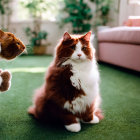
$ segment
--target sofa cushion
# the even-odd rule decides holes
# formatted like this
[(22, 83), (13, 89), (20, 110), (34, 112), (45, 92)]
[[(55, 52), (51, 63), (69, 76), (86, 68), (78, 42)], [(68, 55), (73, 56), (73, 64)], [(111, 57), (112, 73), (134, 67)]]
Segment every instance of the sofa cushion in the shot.
[(127, 19), (127, 21), (125, 21), (123, 25), (126, 26), (130, 26), (133, 27), (131, 26), (135, 27), (138, 26), (139, 28), (140, 24), (140, 18), (135, 18), (131, 17), (133, 18)]
[(124, 43), (139, 44), (140, 44), (140, 27), (128, 27), (124, 26), (122, 27), (118, 27), (106, 29), (102, 31), (98, 32), (98, 41), (101, 42), (111, 42)]
[(98, 54), (99, 52), (99, 61), (101, 61), (116, 65), (131, 69), (140, 72), (140, 45), (130, 44), (115, 43), (101, 42), (99, 44)]

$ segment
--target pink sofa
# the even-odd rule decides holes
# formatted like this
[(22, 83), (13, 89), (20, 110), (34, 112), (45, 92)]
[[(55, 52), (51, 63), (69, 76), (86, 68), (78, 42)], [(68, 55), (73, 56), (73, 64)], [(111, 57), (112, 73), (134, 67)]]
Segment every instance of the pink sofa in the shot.
[(98, 35), (98, 56), (99, 61), (101, 61), (116, 65), (134, 70), (139, 71), (140, 73), (140, 27), (118, 27), (114, 28), (110, 28), (99, 32)]

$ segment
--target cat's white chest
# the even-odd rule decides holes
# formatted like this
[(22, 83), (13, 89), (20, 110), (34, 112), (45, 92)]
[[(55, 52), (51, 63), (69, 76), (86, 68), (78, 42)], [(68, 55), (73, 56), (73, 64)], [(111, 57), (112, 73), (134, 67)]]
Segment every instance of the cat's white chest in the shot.
[(79, 112), (80, 113), (85, 111), (88, 104), (90, 106), (92, 103), (96, 95), (98, 94), (99, 90), (98, 84), (99, 78), (99, 76), (98, 71), (96, 65), (94, 68), (94, 64), (90, 63), (85, 63), (77, 65), (73, 64), (72, 66), (73, 66), (72, 70), (71, 70), (73, 74), (70, 78), (72, 85), (78, 89), (82, 89), (86, 95), (83, 95), (74, 99), (70, 104), (68, 100), (64, 105), (64, 109), (65, 108), (73, 113)]

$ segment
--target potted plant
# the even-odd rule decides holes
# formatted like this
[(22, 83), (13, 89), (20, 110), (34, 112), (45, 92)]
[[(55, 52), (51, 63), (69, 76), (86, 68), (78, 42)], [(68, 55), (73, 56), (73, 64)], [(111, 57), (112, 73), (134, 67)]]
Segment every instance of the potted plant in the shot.
[(62, 23), (66, 24), (67, 23), (71, 23), (72, 25), (72, 32), (75, 33), (83, 33), (87, 32), (91, 29), (91, 25), (90, 20), (92, 19), (92, 15), (91, 10), (87, 3), (82, 0), (64, 0), (65, 7), (64, 7), (63, 11), (67, 13), (67, 16), (66, 17), (62, 19)]
[(27, 35), (28, 36), (30, 44), (29, 44), (32, 48), (33, 46), (33, 53), (36, 54), (45, 54), (46, 52), (46, 45), (44, 45), (43, 46), (42, 41), (47, 39), (47, 35), (48, 35), (46, 31), (41, 31), (37, 32), (28, 27), (25, 29), (26, 36)]
[(94, 46), (96, 49), (96, 54), (98, 57), (98, 41), (97, 37), (98, 39), (97, 34), (98, 30), (101, 30), (109, 27), (106, 26), (107, 24), (111, 19), (109, 17), (110, 7), (112, 3), (112, 0), (89, 0), (95, 5), (95, 9), (93, 15), (93, 24), (92, 24), (95, 36), (94, 37)]
[(94, 24), (92, 25), (97, 26), (104, 25), (105, 26), (109, 21), (110, 20), (109, 15), (110, 8), (112, 0), (89, 0), (94, 4), (95, 4), (94, 16), (93, 20), (94, 18)]
[(48, 35), (46, 31), (41, 31), (41, 25), (42, 17), (42, 13), (46, 11), (48, 6), (48, 3), (47, 5), (46, 0), (25, 0), (27, 1), (23, 1), (22, 0), (21, 5), (27, 9), (28, 9), (29, 12), (32, 20), (33, 26), (32, 28), (28, 27), (25, 30), (25, 32), (29, 39), (30, 44), (29, 45), (33, 47), (33, 53), (36, 54), (42, 54), (46, 53), (46, 48), (47, 44), (45, 45), (42, 44), (42, 41), (45, 40), (46, 40), (47, 36)]
[(11, 4), (12, 0), (0, 0), (0, 19), (1, 23), (0, 21), (1, 25), (1, 29), (4, 29), (2, 30), (8, 31), (9, 29), (10, 24), (10, 20), (12, 12)]

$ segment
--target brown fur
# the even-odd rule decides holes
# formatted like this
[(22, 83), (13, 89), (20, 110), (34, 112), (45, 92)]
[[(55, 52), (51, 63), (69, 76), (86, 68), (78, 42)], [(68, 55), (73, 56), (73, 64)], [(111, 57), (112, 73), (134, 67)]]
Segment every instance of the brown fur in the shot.
[(9, 82), (11, 78), (11, 74), (7, 71), (4, 71), (0, 70), (0, 75), (3, 80), (2, 84), (1, 82), (0, 91), (2, 92), (8, 90), (9, 86), (10, 86), (10, 82)]
[[(3, 32), (1, 29), (0, 31), (0, 48), (1, 46), (0, 57), (1, 57), (8, 60), (14, 59), (15, 57), (19, 55), (25, 50), (25, 46), (23, 44), (19, 39), (15, 37), (15, 35), (9, 32)], [(4, 71), (0, 70), (0, 75), (2, 79), (2, 82), (0, 86), (0, 92), (6, 91), (8, 90), (10, 85), (11, 75), (8, 71)]]
[(0, 37), (1, 49), (0, 56), (3, 58), (10, 60), (14, 58), (20, 54), (25, 50), (25, 46), (24, 45), (19, 39), (15, 37), (15, 35), (9, 32), (3, 32), (1, 29), (0, 32)]
[[(54, 61), (51, 66), (50, 66), (46, 75), (45, 82), (43, 86), (39, 89), (37, 90), (35, 95), (34, 98), (34, 104), (33, 106), (29, 108), (28, 113), (33, 115), (36, 119), (38, 119), (42, 121), (53, 121), (57, 120), (62, 122), (65, 125), (67, 125), (78, 122), (77, 121), (76, 119), (77, 117), (86, 122), (90, 122), (93, 118), (94, 104), (93, 104), (89, 107), (87, 106), (86, 112), (82, 113), (78, 113), (74, 114), (67, 110), (63, 107), (66, 101), (72, 102), (76, 97), (84, 96), (85, 94), (83, 90), (81, 89), (79, 90), (72, 85), (70, 79), (70, 78), (73, 74), (71, 71), (71, 65), (65, 65), (67, 66), (60, 65), (64, 62), (73, 54), (73, 46), (80, 40), (82, 44), (87, 46), (87, 48), (83, 49), (83, 50), (87, 56), (88, 59), (92, 59), (92, 57), (93, 57), (91, 53), (89, 40), (86, 35), (84, 36), (80, 36), (76, 38), (70, 36), (66, 36), (66, 38), (63, 38), (57, 47), (56, 52), (56, 56)], [(99, 116), (101, 115), (101, 111), (98, 115)]]

